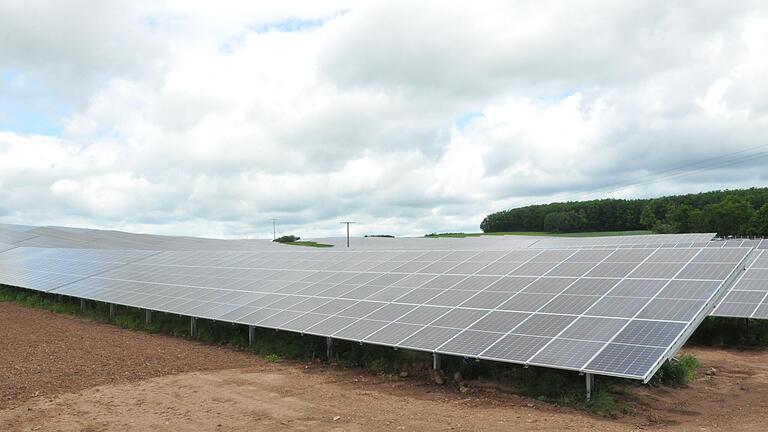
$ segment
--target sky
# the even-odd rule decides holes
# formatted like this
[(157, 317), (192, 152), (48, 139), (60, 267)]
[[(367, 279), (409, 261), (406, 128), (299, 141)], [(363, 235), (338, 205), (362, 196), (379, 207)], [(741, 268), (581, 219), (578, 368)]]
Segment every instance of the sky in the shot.
[(168, 1), (4, 0), (0, 2), (0, 222), (36, 225), (61, 225), (197, 236), (271, 238), (273, 218), (277, 218), (278, 233), (309, 237), (342, 235), (345, 220), (357, 221), (352, 234), (416, 235), (446, 231), (476, 232), (485, 214), (507, 208), (565, 200), (649, 197), (727, 188), (768, 187), (768, 3), (757, 1), (476, 1), (470, 2), (390, 1), (172, 2)]

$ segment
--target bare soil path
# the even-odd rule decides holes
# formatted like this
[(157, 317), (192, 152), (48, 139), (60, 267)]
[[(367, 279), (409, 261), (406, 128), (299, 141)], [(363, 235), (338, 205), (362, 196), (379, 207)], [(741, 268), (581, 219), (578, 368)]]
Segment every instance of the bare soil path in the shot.
[(604, 418), (518, 396), (486, 390), (473, 390), (465, 394), (450, 386), (435, 386), (421, 379), (371, 375), (359, 370), (293, 362), (268, 363), (251, 354), (176, 338), (126, 330), (73, 317), (0, 302), (0, 431), (41, 431), (250, 430), (375, 431), (394, 430), (442, 431), (579, 430), (619, 431), (644, 429), (672, 431), (768, 430), (768, 352), (691, 348), (703, 364), (702, 371), (715, 367), (715, 376), (703, 375), (686, 388), (634, 387), (628, 397), (634, 413), (616, 419)]

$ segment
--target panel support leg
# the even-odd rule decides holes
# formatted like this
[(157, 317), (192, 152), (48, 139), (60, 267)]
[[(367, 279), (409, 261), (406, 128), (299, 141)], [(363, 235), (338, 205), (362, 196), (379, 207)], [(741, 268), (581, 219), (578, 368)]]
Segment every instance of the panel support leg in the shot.
[(327, 361), (330, 363), (333, 356), (333, 340), (331, 337), (327, 337), (326, 340), (326, 353)]
[(114, 320), (116, 315), (116, 305), (111, 303), (109, 305), (109, 318), (110, 320)]
[(249, 346), (253, 346), (255, 342), (255, 326), (251, 325), (249, 325), (248, 328), (249, 342)]
[(83, 314), (85, 313), (86, 305), (85, 299), (80, 299), (80, 313)]
[(145, 325), (149, 325), (151, 323), (152, 317), (152, 311), (149, 309), (145, 309)]
[(437, 371), (441, 370), (441, 355), (437, 353), (433, 353), (433, 368), (436, 372)]
[(190, 337), (196, 337), (197, 333), (197, 318), (195, 317), (190, 317)]
[(745, 330), (745, 335), (747, 343), (749, 343), (749, 318), (744, 318)]
[(594, 386), (594, 375), (590, 373), (586, 373), (585, 375), (586, 387), (586, 400), (589, 401), (591, 400), (591, 397)]

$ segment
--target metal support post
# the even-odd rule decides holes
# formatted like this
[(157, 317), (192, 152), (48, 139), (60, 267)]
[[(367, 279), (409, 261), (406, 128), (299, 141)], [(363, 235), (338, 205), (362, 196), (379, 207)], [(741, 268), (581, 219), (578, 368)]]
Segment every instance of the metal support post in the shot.
[(151, 323), (152, 317), (152, 312), (150, 309), (146, 309), (145, 312), (145, 324), (148, 325)]
[(749, 318), (744, 318), (745, 330), (745, 335), (748, 342), (749, 339)]
[(109, 318), (110, 320), (114, 320), (116, 315), (116, 305), (111, 303), (109, 305)]
[(249, 346), (250, 346), (254, 345), (255, 341), (255, 326), (251, 325), (248, 326), (249, 342)]
[(197, 318), (195, 317), (190, 317), (190, 337), (195, 337), (197, 333)]
[(590, 373), (586, 373), (585, 375), (586, 381), (586, 400), (589, 401), (591, 400), (592, 391), (594, 387), (594, 375)]
[(437, 371), (441, 370), (441, 355), (437, 353), (433, 353), (433, 369)]
[(85, 313), (86, 305), (85, 299), (80, 299), (80, 313), (83, 314)]
[(330, 364), (333, 354), (333, 340), (331, 337), (327, 337), (326, 340), (326, 346), (327, 350), (326, 354), (327, 356), (327, 360)]

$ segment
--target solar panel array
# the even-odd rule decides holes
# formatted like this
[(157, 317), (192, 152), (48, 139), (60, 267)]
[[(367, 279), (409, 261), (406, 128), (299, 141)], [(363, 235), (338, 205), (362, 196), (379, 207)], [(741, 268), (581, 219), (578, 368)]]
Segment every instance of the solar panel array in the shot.
[(748, 265), (747, 269), (731, 287), (711, 314), (715, 316), (749, 318), (768, 319), (768, 249), (757, 249), (754, 258)]
[[(698, 247), (706, 245), (715, 235), (714, 233), (694, 234), (636, 235), (628, 236), (582, 237), (563, 237), (541, 236), (510, 235), (502, 236), (498, 235), (470, 236), (462, 238), (440, 237), (426, 238), (422, 237), (382, 238), (372, 237), (352, 239), (352, 248), (359, 249), (400, 250), (404, 249), (429, 250), (453, 250), (457, 249), (486, 250), (530, 248), (542, 249), (563, 248), (646, 247)], [(346, 237), (331, 237), (329, 238), (313, 238), (319, 242), (339, 246), (346, 246)]]
[(14, 248), (15, 246), (8, 244), (0, 242), (0, 252), (1, 252)]
[[(231, 240), (140, 234), (116, 231), (61, 227), (40, 227), (0, 224), (0, 243), (11, 244), (16, 247), (26, 246), (31, 247), (163, 250), (267, 250), (289, 247), (266, 240), (244, 239)], [(434, 238), (416, 237), (384, 238), (370, 237), (353, 239), (352, 248), (360, 250), (400, 250), (404, 249), (427, 250), (489, 250), (529, 248), (573, 248), (620, 247), (697, 247), (705, 245), (715, 234), (681, 234), (585, 237), (507, 236), (472, 236), (464, 238)], [(318, 242), (339, 246), (346, 246), (346, 237), (315, 238)]]
[(760, 239), (729, 239), (727, 240), (720, 240), (712, 241), (707, 244), (707, 247), (726, 247), (724, 248), (733, 247), (758, 247), (762, 240)]
[(40, 291), (49, 291), (57, 287), (118, 267), (123, 264), (146, 257), (157, 252), (137, 251), (115, 251), (70, 249), (36, 248), (19, 247), (0, 253), (0, 283), (7, 285), (17, 286)]
[(565, 248), (570, 247), (589, 248), (612, 247), (634, 247), (638, 248), (659, 247), (703, 247), (715, 237), (716, 233), (691, 233), (687, 234), (659, 234), (645, 235), (590, 237), (542, 237), (537, 242), (530, 246), (536, 248)]
[(750, 248), (690, 248), (530, 249), (494, 251), (273, 251), (266, 252), (204, 251), (128, 252), (104, 257), (99, 254), (119, 251), (19, 248), (1, 254), (0, 268), (16, 268), (15, 272), (0, 272), (0, 282), (77, 297), (178, 314), (374, 344), (475, 358), (572, 370), (646, 380), (685, 338), (693, 325), (711, 310), (718, 292)]
[(27, 246), (32, 247), (67, 248), (112, 249), (169, 250), (255, 250), (272, 249), (282, 246), (267, 240), (241, 239), (233, 240), (214, 239), (129, 233), (117, 231), (59, 227), (36, 227), (4, 224), (0, 224), (0, 243), (10, 244), (15, 247)]
[(3, 229), (5, 230), (0, 230), (0, 242), (8, 244), (12, 244), (36, 237), (35, 235), (24, 232), (9, 230)]
[[(725, 297), (718, 309), (760, 317), (765, 308), (765, 264), (768, 254), (754, 258), (753, 247), (767, 247), (766, 241), (750, 240), (710, 241), (714, 234), (693, 234), (582, 238), (516, 237), (357, 239), (359, 250), (307, 250), (260, 241), (200, 239), (54, 227), (0, 226), (0, 283), (146, 309), (380, 345), (475, 358), (564, 369), (645, 380), (683, 343), (720, 297)], [(726, 296), (721, 295), (738, 274), (746, 256), (749, 268)]]

